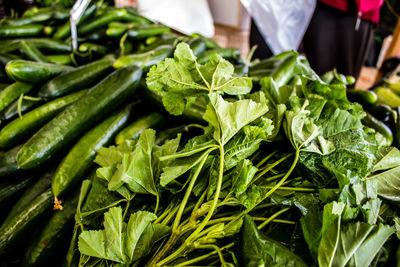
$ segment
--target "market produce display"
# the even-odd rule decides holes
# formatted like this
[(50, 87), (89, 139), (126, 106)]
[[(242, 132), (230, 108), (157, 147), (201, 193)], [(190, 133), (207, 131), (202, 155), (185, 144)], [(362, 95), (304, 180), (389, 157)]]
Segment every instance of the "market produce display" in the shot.
[(237, 48), (222, 48), (212, 41), (199, 35), (182, 36), (139, 15), (134, 9), (109, 7), (101, 4), (89, 6), (79, 22), (79, 51), (71, 51), (68, 9), (57, 6), (31, 9), (19, 18), (5, 18), (0, 25), (0, 149), (0, 225), (0, 263), (9, 266), (395, 266), (400, 263), (400, 150), (399, 104), (385, 102), (384, 86), (373, 91), (347, 90), (355, 79), (338, 74), (335, 70), (320, 77), (309, 67), (307, 60), (292, 50), (265, 60), (242, 59)]

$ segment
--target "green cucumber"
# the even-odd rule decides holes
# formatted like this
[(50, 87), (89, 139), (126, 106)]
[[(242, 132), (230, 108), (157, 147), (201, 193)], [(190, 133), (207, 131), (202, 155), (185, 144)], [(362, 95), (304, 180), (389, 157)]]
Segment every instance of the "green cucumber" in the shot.
[(377, 132), (379, 133), (386, 139), (387, 143), (379, 145), (390, 146), (393, 142), (393, 134), (390, 128), (384, 123), (380, 121), (367, 112), (366, 111), (366, 115), (362, 120), (363, 124), (373, 129)]
[(206, 43), (206, 47), (207, 49), (211, 49), (220, 48), (220, 46), (214, 41), (198, 33), (194, 33), (190, 35), (192, 38), (196, 38), (198, 37), (203, 39)]
[(141, 53), (150, 51), (155, 49), (163, 45), (173, 45), (175, 41), (178, 38), (174, 37), (169, 37), (165, 38), (160, 38), (156, 41), (147, 46), (144, 47), (138, 50), (138, 54), (139, 52)]
[(109, 23), (113, 21), (121, 20), (127, 13), (128, 12), (124, 9), (115, 9), (102, 14), (101, 16), (95, 17), (84, 25), (78, 28), (78, 31), (79, 35), (86, 35), (98, 29), (103, 27)]
[(351, 89), (347, 90), (347, 96), (350, 101), (359, 103), (364, 106), (365, 105), (374, 105), (377, 103), (378, 97), (373, 91), (358, 89)]
[(52, 190), (55, 197), (62, 195), (77, 183), (85, 175), (92, 165), (94, 159), (98, 150), (103, 146), (108, 144), (114, 136), (127, 122), (131, 114), (131, 106), (128, 106), (123, 109), (114, 113), (102, 122), (88, 132), (82, 137), (79, 140), (72, 148), (61, 162), (56, 171), (52, 183)]
[(21, 48), (20, 46), (21, 53), (25, 55), (28, 59), (38, 62), (46, 62), (48, 63), (49, 61), (34, 45), (30, 44), (24, 40), (23, 39), (20, 43)]
[(70, 54), (62, 54), (58, 55), (46, 55), (47, 58), (50, 62), (61, 65), (72, 65), (73, 63)]
[(14, 55), (8, 54), (0, 54), (0, 64), (5, 66), (7, 64), (11, 61), (13, 60), (20, 59), (20, 58)]
[(120, 18), (124, 21), (126, 21), (139, 24), (149, 24), (153, 23), (152, 21), (142, 16), (137, 13), (130, 12), (127, 10), (128, 12)]
[(106, 54), (108, 50), (109, 49), (105, 46), (97, 44), (91, 43), (84, 43), (79, 46), (78, 51), (84, 53), (88, 53), (92, 55), (102, 56)]
[(43, 32), (44, 26), (39, 24), (28, 24), (30, 25), (12, 26), (1, 26), (0, 29), (0, 38), (11, 38), (20, 37), (37, 36), (41, 34)]
[(12, 40), (0, 41), (0, 51), (2, 51), (2, 53), (8, 53), (16, 51), (20, 49), (20, 42), (23, 40), (33, 45), (37, 48), (42, 52), (46, 54), (49, 53), (64, 53), (71, 52), (71, 47), (70, 45), (58, 40), (46, 38), (26, 38), (24, 39), (18, 39)]
[(67, 106), (74, 102), (86, 94), (87, 94), (88, 90), (84, 90), (62, 97), (61, 97), (42, 105), (39, 107), (25, 114), (24, 114), (22, 118), (17, 118), (9, 123), (1, 129), (0, 134), (0, 148), (9, 148), (21, 143), (25, 141), (31, 137), (37, 130), (49, 121), (59, 113)]
[(75, 214), (79, 195), (79, 189), (78, 192), (74, 194), (65, 201), (63, 210), (53, 212), (51, 216), (45, 224), (41, 228), (30, 243), (28, 249), (25, 253), (25, 256), (23, 262), (23, 266), (43, 266), (49, 263), (47, 261), (51, 256), (53, 254), (58, 252), (56, 251), (64, 237), (70, 234), (73, 227)]
[(152, 25), (142, 25), (134, 27), (133, 27), (127, 31), (128, 38), (129, 37), (133, 39), (143, 39), (148, 37), (153, 36), (159, 35), (170, 31), (170, 28), (166, 26), (162, 25), (154, 24), (150, 24)]
[(51, 99), (60, 96), (82, 89), (92, 86), (101, 80), (106, 75), (112, 71), (112, 66), (114, 59), (111, 57), (106, 57), (75, 69), (74, 70), (60, 75), (49, 81), (43, 85), (39, 91), (39, 96), (46, 99)]
[(46, 10), (46, 11), (39, 12), (30, 16), (24, 16), (19, 18), (11, 19), (7, 18), (5, 21), (5, 24), (13, 26), (27, 25), (30, 24), (43, 22), (47, 21), (52, 18), (53, 14), (54, 13), (50, 10)]
[(236, 48), (231, 48), (227, 47), (229, 48), (217, 48), (208, 50), (203, 53), (197, 60), (197, 61), (199, 64), (203, 64), (209, 61), (211, 55), (216, 54), (217, 54), (224, 58), (228, 60), (238, 60), (236, 59), (240, 58), (240, 51)]
[(22, 211), (15, 216), (9, 221), (7, 223), (3, 223), (0, 229), (0, 255), (6, 252), (19, 241), (24, 238), (24, 236), (45, 213), (50, 210), (53, 202), (52, 191), (48, 189), (37, 197)]
[(73, 67), (55, 64), (23, 60), (13, 60), (6, 65), (5, 69), (9, 77), (16, 81), (29, 83), (34, 84), (39, 84), (44, 82), (64, 72), (70, 71), (75, 69)]
[(31, 91), (34, 87), (33, 85), (25, 83), (17, 82), (15, 82), (7, 87), (1, 91), (0, 92), (0, 112), (2, 111), (8, 106), (22, 94), (25, 94)]
[(277, 59), (272, 57), (272, 58), (265, 59), (252, 64), (249, 67), (249, 73), (259, 70), (270, 69), (274, 69), (278, 66), (277, 65), (282, 61)]
[[(3, 121), (9, 121), (17, 117), (19, 113), (18, 108), (22, 114), (42, 104), (44, 102), (40, 99), (38, 99), (32, 100), (23, 98), (19, 108), (19, 104), (17, 104), (21, 101), (18, 99), (8, 106), (1, 112), (0, 113), (0, 120)], [(36, 98), (36, 96), (34, 95), (28, 95), (28, 97), (31, 97)]]
[(117, 135), (115, 138), (115, 142), (117, 145), (122, 143), (126, 140), (135, 139), (139, 138), (140, 134), (146, 129), (150, 128), (154, 128), (156, 129), (161, 127), (165, 124), (166, 120), (166, 118), (162, 115), (161, 114), (156, 112), (151, 112), (153, 113), (148, 114), (137, 119), (132, 123), (125, 128), (119, 133)]
[(46, 190), (50, 188), (51, 184), (51, 180), (55, 171), (48, 171), (36, 178), (35, 179), (32, 184), (15, 203), (2, 224), (7, 224), (12, 218), (21, 212), (38, 196)]
[(103, 118), (135, 92), (139, 84), (142, 74), (142, 70), (135, 66), (120, 69), (112, 73), (90, 90), (90, 92), (68, 107), (43, 127), (23, 145), (17, 156), (18, 166), (24, 169), (29, 168), (33, 168), (44, 163), (56, 153), (65, 147), (94, 124)]
[(206, 51), (206, 43), (203, 38), (198, 37), (197, 38), (191, 39), (188, 44), (193, 52), (193, 54), (197, 57), (198, 57)]
[(113, 64), (114, 68), (120, 68), (128, 66), (133, 65), (144, 68), (144, 71), (148, 70), (152, 66), (163, 60), (171, 55), (174, 49), (172, 45), (162, 45), (153, 50), (147, 52), (127, 55), (119, 57)]
[(129, 29), (138, 24), (133, 23), (126, 23), (116, 22), (112, 22), (108, 24), (108, 27), (106, 31), (105, 32), (107, 36), (112, 37), (120, 37)]
[(4, 183), (0, 185), (0, 207), (4, 205), (4, 204), (8, 204), (10, 200), (12, 200), (16, 195), (20, 193), (25, 189), (32, 184), (34, 179), (31, 175), (27, 177), (13, 177), (13, 179)]
[(11, 177), (19, 174), (23, 171), (18, 167), (17, 163), (16, 158), (21, 146), (17, 146), (13, 148), (0, 155), (0, 178)]
[(106, 29), (102, 29), (104, 28), (97, 30), (87, 35), (86, 36), (86, 40), (90, 42), (104, 43), (108, 41), (109, 41), (109, 37), (106, 34)]
[(394, 92), (390, 89), (386, 87), (378, 86), (374, 91), (378, 97), (378, 99), (377, 103), (384, 104), (385, 104), (391, 107), (391, 108), (395, 108), (399, 106), (400, 106), (400, 96), (399, 96)]
[[(59, 39), (64, 39), (70, 36), (71, 31), (70, 30), (70, 22), (68, 21), (60, 27), (58, 29), (53, 36), (54, 38)], [(80, 19), (77, 24), (78, 26), (92, 16), (95, 12), (97, 8), (97, 6), (95, 5), (90, 5), (85, 11)]]

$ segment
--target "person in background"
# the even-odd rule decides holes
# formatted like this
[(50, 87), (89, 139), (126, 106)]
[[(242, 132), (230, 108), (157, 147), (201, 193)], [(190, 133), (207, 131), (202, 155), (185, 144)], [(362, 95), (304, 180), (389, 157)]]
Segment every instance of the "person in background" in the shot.
[[(321, 75), (335, 68), (340, 73), (353, 76), (357, 79), (367, 55), (368, 49), (371, 43), (374, 29), (379, 21), (379, 10), (385, 0), (319, 0), (312, 18), (305, 34), (299, 50), (304, 53), (309, 61), (311, 66), (317, 74)], [(252, 22), (250, 36), (250, 45), (258, 44), (258, 48), (255, 54), (255, 58), (266, 58), (272, 56), (272, 54), (262, 37), (253, 21)]]

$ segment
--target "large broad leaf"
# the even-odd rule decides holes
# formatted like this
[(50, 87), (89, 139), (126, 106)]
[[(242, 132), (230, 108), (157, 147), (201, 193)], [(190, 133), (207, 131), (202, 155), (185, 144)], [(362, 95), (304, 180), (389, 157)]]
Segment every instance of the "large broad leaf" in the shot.
[(240, 162), (230, 174), (232, 181), (232, 190), (237, 196), (245, 192), (246, 191), (249, 184), (255, 175), (258, 170), (256, 167), (254, 167), (251, 161), (247, 159), (245, 159)]
[(340, 225), (340, 219), (332, 223), (322, 236), (321, 242), (318, 251), (318, 262), (320, 267), (331, 266), (368, 266), (372, 261), (383, 245), (394, 231), (390, 226), (380, 224), (378, 225), (370, 225), (366, 223), (359, 222), (351, 223), (345, 226)]
[(397, 202), (400, 202), (400, 166), (397, 167), (393, 168), (378, 174), (377, 174), (367, 178), (369, 179), (373, 179), (377, 180), (378, 184), (378, 195), (386, 199)]
[(224, 100), (220, 95), (214, 93), (209, 95), (210, 102), (204, 115), (204, 119), (212, 125), (215, 129), (214, 138), (222, 144), (226, 144), (240, 129), (263, 115), (268, 111), (268, 107), (266, 103), (257, 103), (251, 100), (241, 100), (230, 103)]
[(163, 104), (170, 113), (176, 115), (180, 115), (189, 105), (195, 101), (197, 96), (216, 91), (234, 95), (248, 93), (252, 87), (252, 82), (250, 78), (244, 77), (234, 77), (234, 66), (217, 54), (210, 57), (210, 61), (203, 65), (198, 64), (194, 55), (188, 44), (184, 43), (179, 43), (176, 48), (173, 59), (166, 59), (151, 68), (146, 78), (147, 86), (151, 89), (155, 91), (163, 97)]
[(376, 156), (377, 158), (377, 162), (376, 162), (372, 171), (373, 172), (385, 170), (399, 166), (400, 166), (400, 152), (397, 148), (393, 147), (380, 147)]
[(255, 266), (307, 266), (301, 258), (285, 247), (278, 242), (266, 236), (260, 231), (258, 230), (256, 225), (250, 216), (245, 215), (240, 237), (241, 265), (239, 266), (246, 266), (250, 267)]

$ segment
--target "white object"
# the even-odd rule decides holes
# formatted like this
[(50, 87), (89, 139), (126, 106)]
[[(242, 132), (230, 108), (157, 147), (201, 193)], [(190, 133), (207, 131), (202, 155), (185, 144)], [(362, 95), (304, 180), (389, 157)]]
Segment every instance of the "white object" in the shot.
[(72, 47), (73, 51), (77, 51), (77, 28), (76, 26), (85, 11), (88, 6), (90, 2), (90, 0), (77, 0), (70, 11), (70, 23), (72, 42)]
[(300, 44), (306, 30), (308, 26), (315, 9), (316, 4), (316, 0), (241, 0), (243, 5), (253, 18), (258, 29), (263, 36), (266, 42), (273, 53), (276, 54), (289, 50), (296, 50)]
[(207, 0), (138, 0), (138, 7), (139, 13), (157, 22), (159, 22), (167, 26), (185, 34), (199, 33), (207, 37), (212, 37), (214, 34), (214, 29), (212, 17), (208, 5)]
[(250, 29), (250, 17), (245, 8), (241, 4), (240, 0), (207, 0), (213, 17), (214, 23), (227, 26), (232, 27), (237, 29), (246, 30)]

